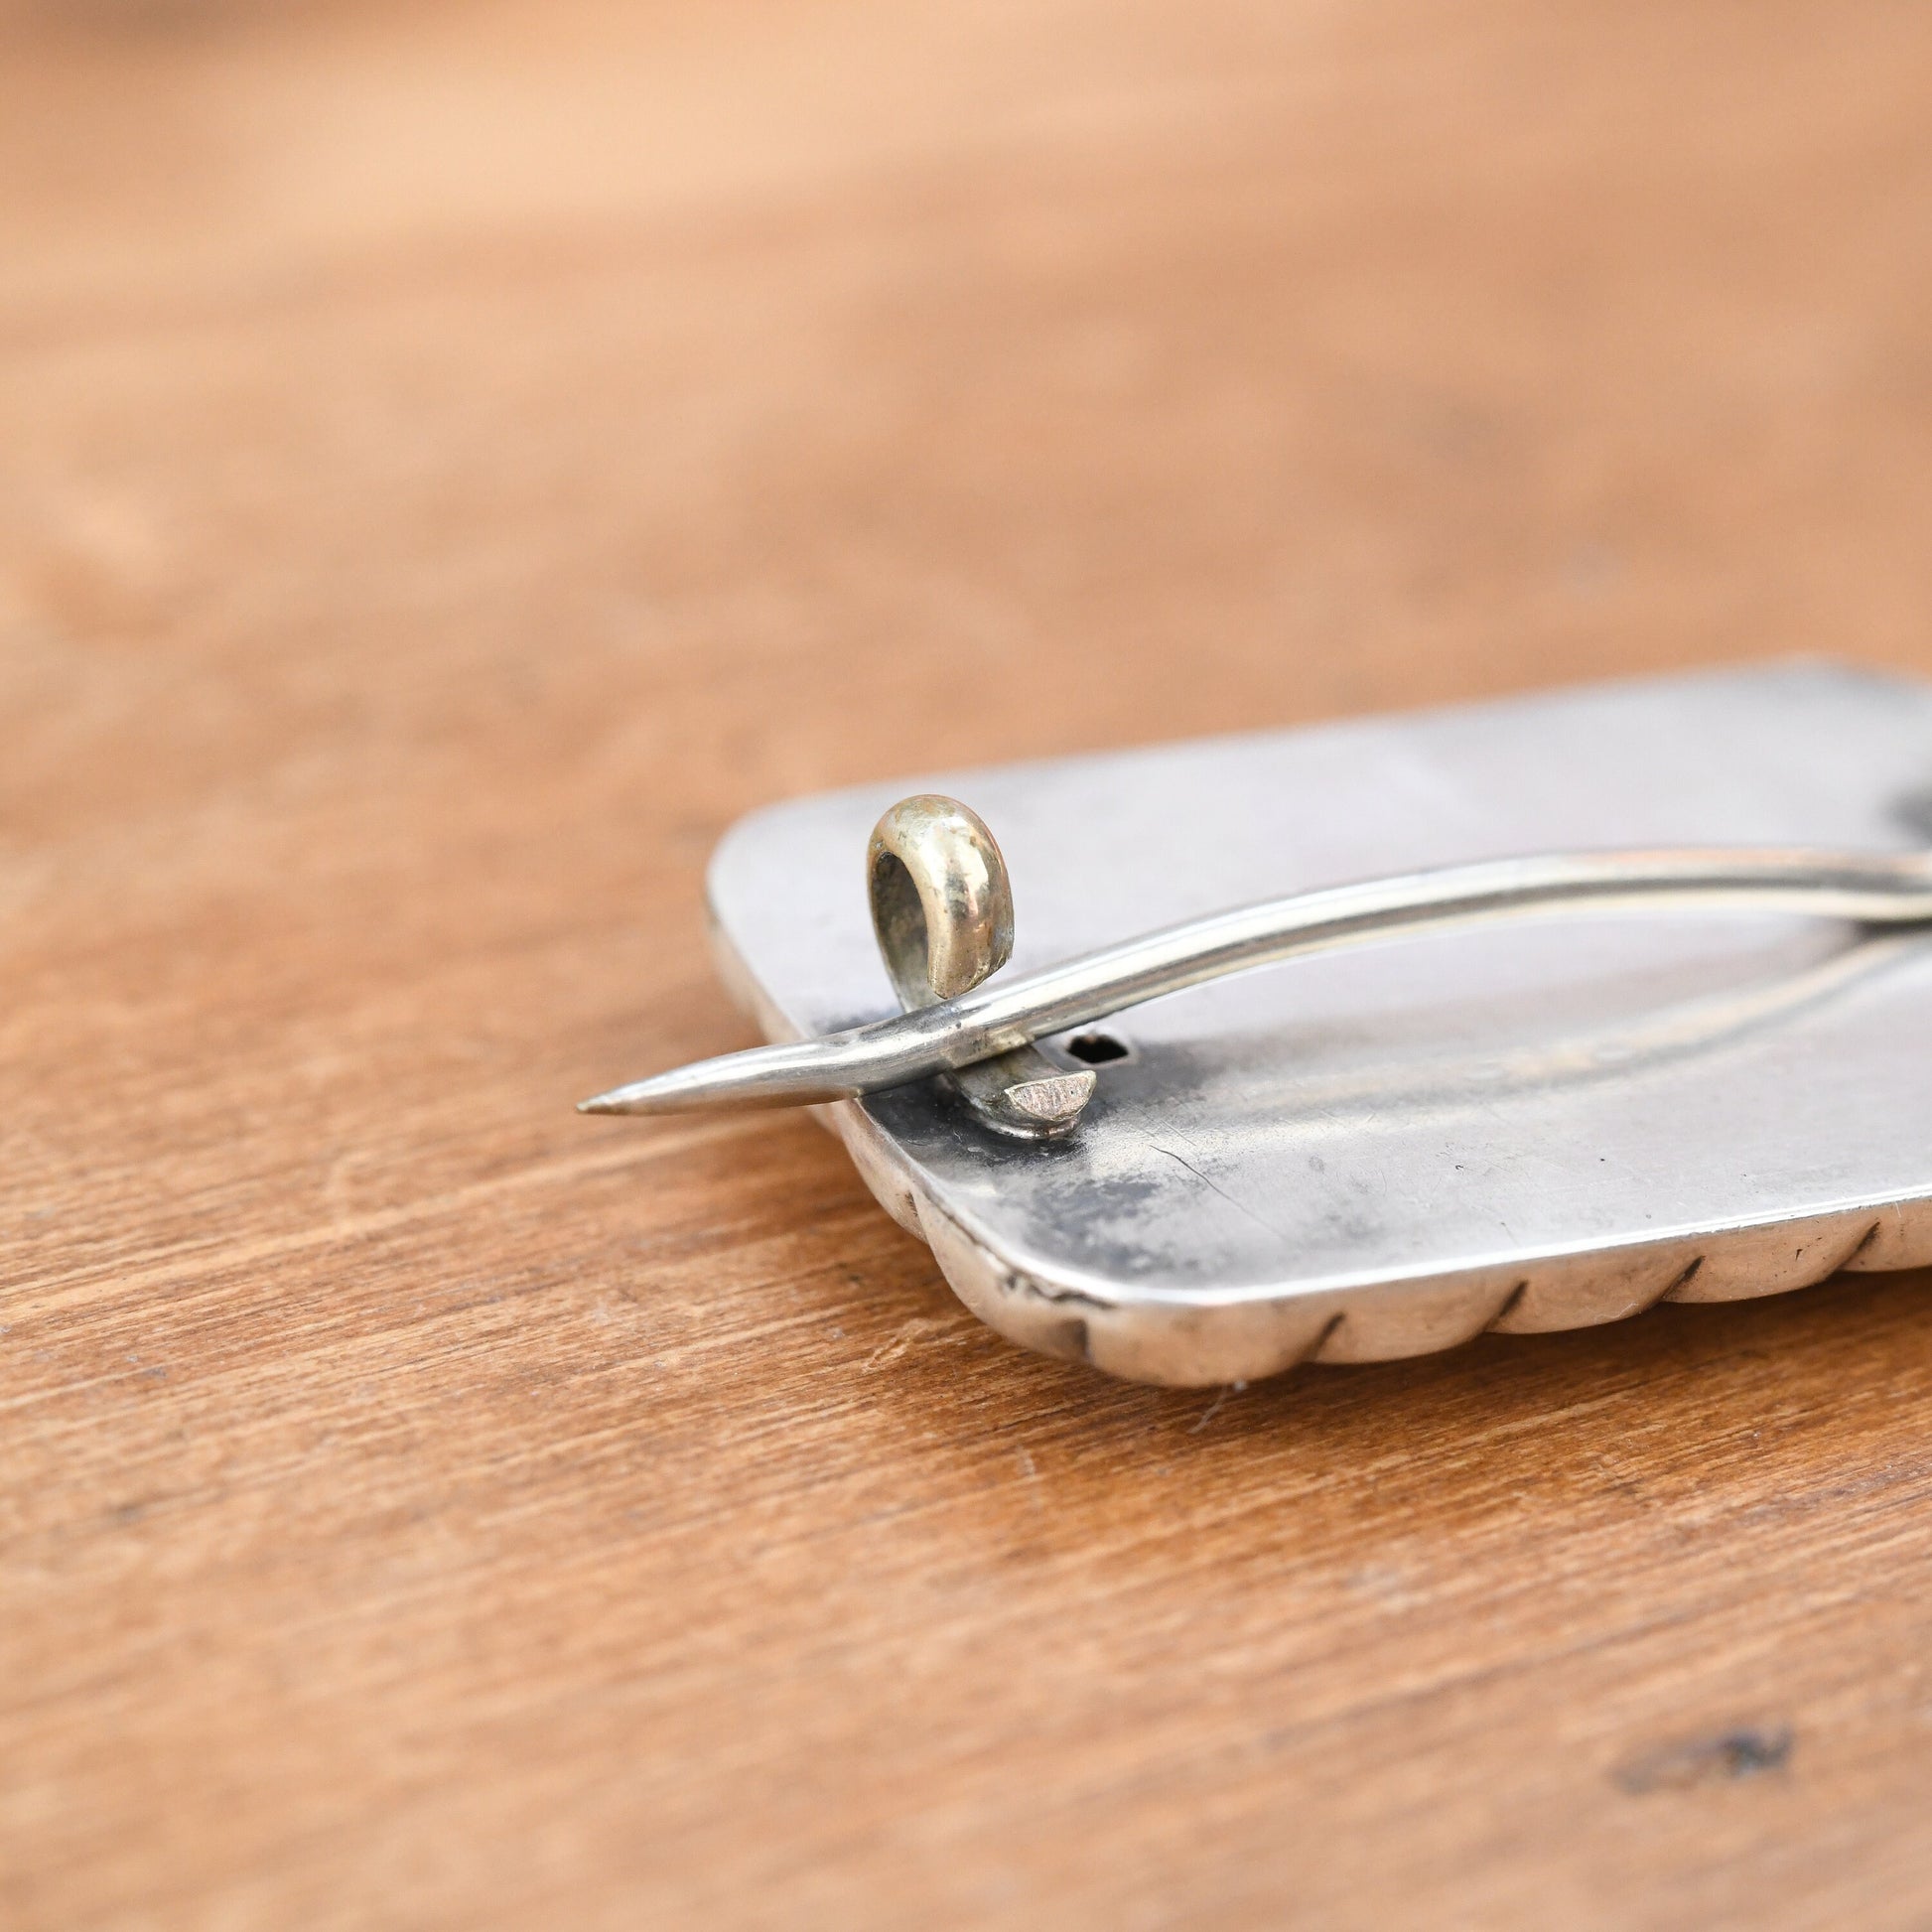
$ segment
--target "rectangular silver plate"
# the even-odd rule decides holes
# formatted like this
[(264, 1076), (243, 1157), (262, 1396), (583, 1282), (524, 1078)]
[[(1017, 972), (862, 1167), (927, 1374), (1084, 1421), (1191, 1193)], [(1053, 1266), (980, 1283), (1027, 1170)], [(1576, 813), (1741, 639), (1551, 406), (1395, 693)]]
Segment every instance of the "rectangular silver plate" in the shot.
[[(1195, 1385), (1260, 1377), (1309, 1359), (1358, 1361), (1430, 1352), (1481, 1332), (1555, 1329), (1619, 1319), (1663, 1299), (1714, 1301), (1781, 1293), (1845, 1268), (1891, 1269), (1932, 1264), (1932, 937), (1871, 935), (1827, 920), (1722, 913), (1583, 918), (1419, 939), (1263, 969), (1135, 1008), (1103, 1026), (1131, 1054), (1100, 1068), (1096, 1101), (1067, 1143), (1026, 1146), (984, 1131), (934, 1082), (823, 1110), (887, 1209), (929, 1243), (961, 1299), (1014, 1340), (1137, 1379)], [(734, 991), (772, 1039), (829, 1032), (897, 1011), (870, 929), (861, 863), (870, 826), (897, 796), (932, 789), (964, 799), (990, 824), (1010, 863), (1019, 919), (1013, 971), (1026, 971), (1175, 921), (1286, 893), (1445, 864), (1559, 849), (1713, 843), (1913, 849), (1932, 840), (1932, 689), (1816, 663), (1575, 690), (1470, 708), (898, 781), (789, 802), (741, 820), (715, 854), (708, 887), (721, 960)]]

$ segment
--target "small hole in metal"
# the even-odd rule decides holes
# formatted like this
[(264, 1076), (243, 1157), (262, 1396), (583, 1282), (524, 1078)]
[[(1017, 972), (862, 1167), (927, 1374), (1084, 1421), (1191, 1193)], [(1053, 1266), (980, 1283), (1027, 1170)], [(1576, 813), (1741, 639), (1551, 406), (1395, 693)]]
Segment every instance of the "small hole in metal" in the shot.
[(1102, 1033), (1086, 1032), (1074, 1035), (1063, 1042), (1065, 1051), (1085, 1064), (1094, 1065), (1104, 1064), (1129, 1057), (1131, 1050), (1127, 1044), (1113, 1035)]

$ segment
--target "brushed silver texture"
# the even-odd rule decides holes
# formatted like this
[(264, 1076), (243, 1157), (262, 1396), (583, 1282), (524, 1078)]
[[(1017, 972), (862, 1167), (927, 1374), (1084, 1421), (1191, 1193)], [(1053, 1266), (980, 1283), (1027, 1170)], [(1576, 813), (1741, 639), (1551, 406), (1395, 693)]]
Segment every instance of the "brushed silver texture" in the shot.
[[(1488, 1327), (1522, 1332), (1614, 1320), (1664, 1299), (1711, 1301), (1781, 1292), (1839, 1270), (1932, 1264), (1932, 935), (1730, 905), (1720, 918), (1645, 915), (1473, 926), (1196, 983), (1105, 1022), (1107, 1061), (1076, 1133), (1031, 1147), (995, 1134), (931, 1080), (820, 1107), (887, 1209), (928, 1241), (961, 1299), (1014, 1340), (1147, 1382), (1204, 1384), (1257, 1378), (1300, 1362), (1381, 1360), (1449, 1346)], [(1585, 689), (1468, 708), (921, 779), (916, 790), (965, 797), (999, 832), (1020, 911), (1007, 990), (1156, 929), (1218, 921), (1226, 908), (1454, 868), (1518, 863), (1523, 852), (1705, 851), (1819, 852), (1850, 870), (1845, 910), (1880, 877), (1908, 878), (1932, 833), (1932, 690), (1902, 679), (1798, 663)], [(712, 863), (709, 895), (723, 972), (770, 1039), (788, 1042), (874, 1025), (895, 1006), (853, 858), (903, 782), (801, 800), (754, 814), (729, 833)]]

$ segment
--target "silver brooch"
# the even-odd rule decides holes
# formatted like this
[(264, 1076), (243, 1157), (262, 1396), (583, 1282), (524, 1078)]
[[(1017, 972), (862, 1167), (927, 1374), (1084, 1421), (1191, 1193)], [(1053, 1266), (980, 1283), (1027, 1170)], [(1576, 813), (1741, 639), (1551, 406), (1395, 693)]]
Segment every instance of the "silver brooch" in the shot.
[(582, 1104), (614, 1115), (794, 1104), (817, 1106), (888, 1212), (928, 1242), (959, 1297), (1013, 1340), (1140, 1380), (1193, 1385), (1255, 1379), (1309, 1360), (1363, 1362), (1445, 1349), (1487, 1328), (1520, 1333), (1617, 1320), (1662, 1300), (1719, 1301), (1778, 1293), (1839, 1271), (1932, 1264), (1932, 690), (1906, 681), (1804, 663), (1565, 692), (1477, 707), (1008, 767), (797, 800), (741, 820), (713, 857), (708, 894), (725, 982), (773, 1044), (658, 1074)]

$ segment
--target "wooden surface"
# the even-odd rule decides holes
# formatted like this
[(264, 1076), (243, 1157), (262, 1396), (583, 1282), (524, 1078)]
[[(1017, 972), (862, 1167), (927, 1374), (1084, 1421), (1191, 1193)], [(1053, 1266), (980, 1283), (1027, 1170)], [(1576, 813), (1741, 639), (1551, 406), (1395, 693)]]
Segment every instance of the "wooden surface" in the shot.
[(1206, 1396), (1144, 1391), (1017, 1352), (977, 1326), (810, 1122), (587, 1123), (568, 1103), (613, 1080), (748, 1041), (703, 955), (700, 868), (722, 827), (758, 802), (917, 766), (1064, 752), (1797, 649), (1932, 671), (1932, 12), (1911, 0), (1586, 5), (1259, 4), (196, 5), (100, 0), (0, 13), (0, 1916), (9, 1927), (1922, 1926), (1932, 1922), (1932, 1311), (1925, 1279), (1892, 1278)]

